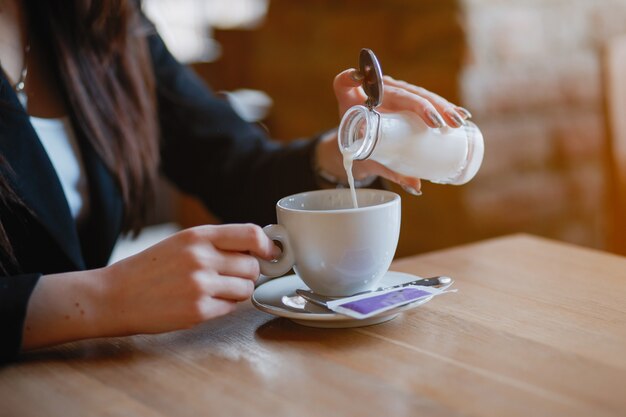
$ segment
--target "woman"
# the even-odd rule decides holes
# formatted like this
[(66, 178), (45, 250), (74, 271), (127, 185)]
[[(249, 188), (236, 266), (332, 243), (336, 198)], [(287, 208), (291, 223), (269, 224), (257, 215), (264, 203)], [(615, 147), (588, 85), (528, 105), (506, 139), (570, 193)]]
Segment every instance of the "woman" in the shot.
[[(232, 311), (238, 302), (250, 297), (260, 270), (255, 256), (271, 260), (277, 249), (257, 225), (273, 221), (275, 201), (285, 195), (319, 187), (321, 177), (346, 179), (334, 133), (285, 146), (269, 141), (260, 130), (242, 121), (226, 102), (219, 99), (189, 70), (175, 61), (154, 29), (130, 0), (50, 0), (45, 2), (0, 0), (0, 229), (0, 360), (10, 360), (21, 351), (86, 338), (162, 332), (185, 328)], [(154, 182), (159, 169), (183, 191), (197, 196), (227, 224), (187, 229), (132, 257), (105, 267), (118, 234), (139, 231), (154, 192)], [(432, 127), (460, 126), (470, 114), (428, 91), (387, 77), (384, 110), (413, 109)], [(365, 102), (357, 70), (345, 70), (333, 82), (341, 116), (352, 105)], [(403, 177), (370, 161), (355, 163), (355, 177), (382, 176), (418, 193), (420, 179)]]

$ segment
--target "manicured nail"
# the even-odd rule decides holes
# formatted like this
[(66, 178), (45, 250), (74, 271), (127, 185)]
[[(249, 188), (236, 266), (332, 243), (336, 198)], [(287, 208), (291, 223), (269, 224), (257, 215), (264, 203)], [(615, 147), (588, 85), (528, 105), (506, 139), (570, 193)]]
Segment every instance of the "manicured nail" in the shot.
[(456, 111), (461, 114), (462, 117), (467, 120), (468, 118), (469, 120), (472, 116), (472, 114), (466, 109), (462, 107), (456, 107)]
[(411, 186), (404, 184), (400, 184), (402, 189), (406, 192), (412, 195), (417, 196), (421, 196), (422, 194), (423, 193), (419, 190), (418, 190)]
[(364, 79), (364, 75), (358, 70), (357, 69), (353, 69), (350, 73), (349, 75), (352, 80), (356, 82), (360, 82)]
[(427, 117), (436, 128), (441, 128), (445, 126), (445, 122), (444, 120), (439, 113), (433, 110), (427, 108), (426, 113)]
[(456, 112), (452, 110), (446, 110), (446, 114), (449, 118), (453, 120), (453, 122), (457, 125), (454, 127), (460, 127), (466, 124), (463, 118)]

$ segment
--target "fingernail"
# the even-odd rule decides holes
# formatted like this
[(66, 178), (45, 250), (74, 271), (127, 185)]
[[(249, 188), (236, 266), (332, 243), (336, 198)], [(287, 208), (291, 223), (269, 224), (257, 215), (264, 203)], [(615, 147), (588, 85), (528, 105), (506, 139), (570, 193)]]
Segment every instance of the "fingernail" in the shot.
[(444, 120), (438, 112), (428, 109), (427, 108), (426, 113), (427, 117), (436, 128), (441, 128), (445, 126), (445, 122)]
[(472, 114), (466, 109), (462, 107), (457, 107), (456, 109), (458, 113), (460, 113), (463, 118), (467, 120), (468, 119), (472, 117)]
[(412, 195), (417, 196), (421, 196), (422, 194), (422, 192), (411, 186), (404, 184), (400, 184), (402, 189), (406, 192)]
[(360, 82), (364, 79), (364, 75), (358, 70), (357, 69), (353, 69), (350, 73), (349, 75), (352, 80), (356, 82)]
[(464, 120), (458, 113), (452, 110), (446, 110), (446, 115), (454, 121), (457, 126), (455, 127), (460, 127), (466, 124)]

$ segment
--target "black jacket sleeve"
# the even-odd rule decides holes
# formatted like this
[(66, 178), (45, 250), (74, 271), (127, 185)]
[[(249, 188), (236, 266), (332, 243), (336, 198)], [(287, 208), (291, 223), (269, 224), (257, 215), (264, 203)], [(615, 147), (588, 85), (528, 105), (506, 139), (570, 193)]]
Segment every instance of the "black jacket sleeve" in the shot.
[[(208, 208), (226, 222), (240, 222), (247, 221), (265, 224), (275, 221), (275, 202), (283, 196), (317, 187), (311, 165), (316, 140), (302, 140), (283, 145), (268, 140), (259, 128), (242, 120), (225, 100), (217, 98), (210, 90), (191, 70), (177, 62), (167, 50), (159, 36), (155, 33), (148, 38), (156, 78), (158, 114), (161, 130), (162, 170), (180, 189), (200, 198)], [(41, 273), (0, 276), (0, 363), (14, 359), (20, 351), (25, 317), (29, 299)], [(53, 255), (45, 256), (46, 262), (36, 260), (50, 251), (31, 247), (27, 247), (30, 261), (25, 270), (47, 272), (65, 270), (57, 265)]]
[(177, 62), (167, 49), (157, 33), (149, 36), (149, 45), (154, 67), (157, 87), (157, 99), (162, 141), (162, 170), (180, 189), (201, 199), (207, 207), (224, 222), (254, 222), (262, 225), (275, 221), (275, 203), (280, 198), (293, 193), (317, 188), (311, 163), (316, 140), (300, 140), (284, 145), (268, 140), (260, 128), (241, 119), (226, 101), (215, 96), (193, 71)]
[(27, 274), (23, 275), (5, 276), (0, 277), (0, 329), (2, 329), (0, 336), (2, 340), (0, 343), (0, 364), (15, 358), (18, 355), (21, 345), (24, 322), (28, 301), (33, 290), (41, 275), (39, 274)]

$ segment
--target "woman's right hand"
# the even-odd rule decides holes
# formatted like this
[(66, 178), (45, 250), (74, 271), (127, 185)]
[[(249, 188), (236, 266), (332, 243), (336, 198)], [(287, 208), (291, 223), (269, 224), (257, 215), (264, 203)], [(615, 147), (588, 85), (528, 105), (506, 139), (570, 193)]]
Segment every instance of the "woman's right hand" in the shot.
[[(432, 128), (440, 128), (447, 125), (456, 128), (462, 126), (471, 115), (467, 110), (452, 103), (444, 98), (421, 87), (385, 76), (384, 81), (384, 96), (382, 104), (376, 109), (381, 112), (412, 111), (422, 118), (427, 125)], [(339, 109), (340, 120), (349, 108), (358, 104), (363, 105), (367, 98), (362, 86), (363, 78), (357, 69), (348, 69), (337, 75), (334, 80), (333, 86)], [(413, 194), (419, 194), (421, 183), (419, 178), (402, 175), (373, 160), (355, 161), (353, 168), (353, 175), (356, 180), (361, 180), (371, 176), (379, 176), (399, 184), (407, 191)], [(337, 140), (336, 136), (326, 135), (318, 144), (315, 155), (317, 168), (345, 182), (347, 178), (343, 164), (343, 158), (337, 146)]]
[(142, 252), (101, 269), (54, 274), (43, 276), (36, 285), (29, 301), (25, 320), (22, 349), (26, 350), (81, 339), (108, 336), (119, 336), (141, 333), (157, 333), (192, 327), (201, 322), (233, 311), (237, 302), (249, 299), (254, 289), (254, 283), (260, 274), (257, 257), (271, 260), (279, 250), (258, 226), (249, 224), (199, 226), (181, 231)]
[(115, 332), (119, 334), (155, 333), (191, 327), (199, 323), (228, 313), (234, 310), (238, 302), (249, 299), (254, 289), (254, 283), (259, 275), (259, 264), (257, 258), (272, 259), (278, 249), (259, 226), (251, 224), (232, 224), (199, 226), (181, 231), (140, 253), (118, 262), (106, 268), (105, 285), (111, 319), (122, 326)]

